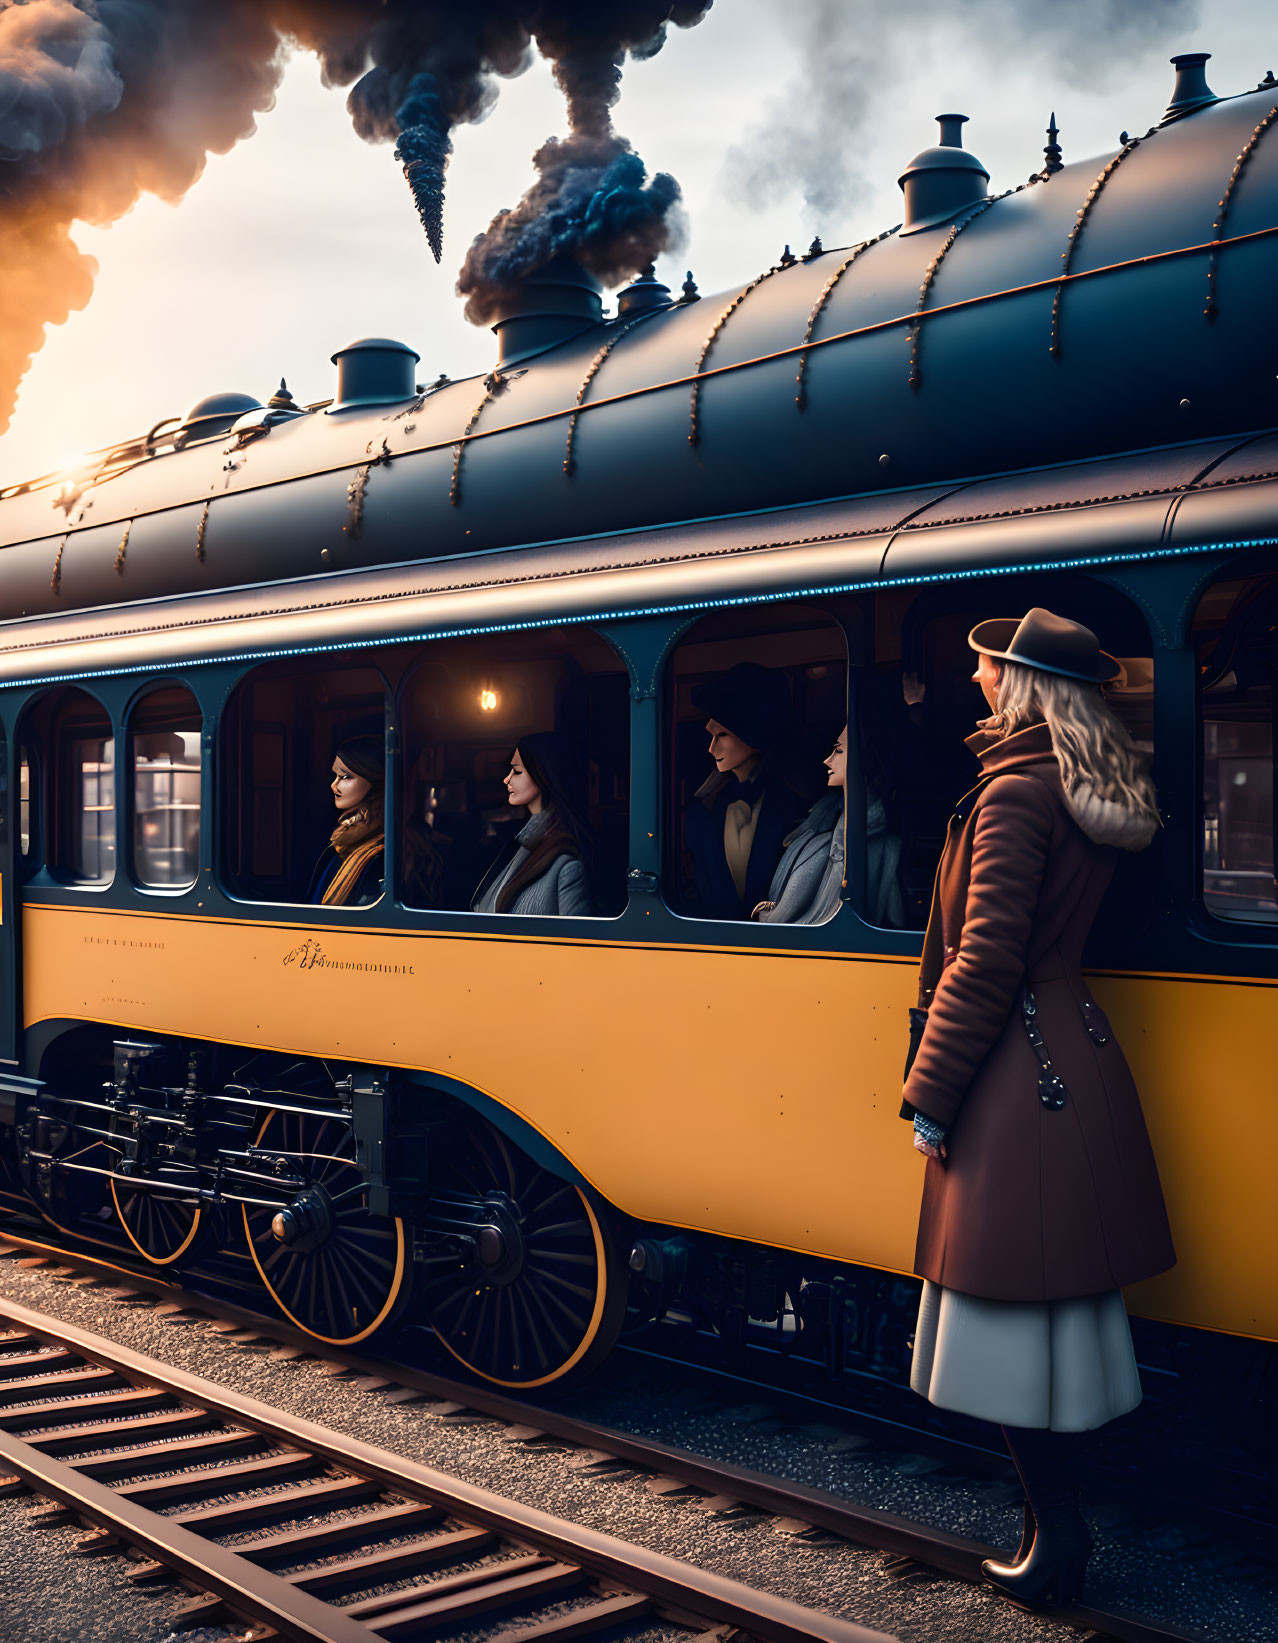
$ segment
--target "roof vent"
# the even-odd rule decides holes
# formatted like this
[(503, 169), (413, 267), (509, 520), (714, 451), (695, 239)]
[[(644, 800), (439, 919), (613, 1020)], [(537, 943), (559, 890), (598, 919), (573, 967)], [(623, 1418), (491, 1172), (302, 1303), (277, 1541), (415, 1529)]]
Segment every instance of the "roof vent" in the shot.
[(905, 196), (905, 220), (900, 232), (904, 236), (951, 221), (986, 199), (989, 174), (975, 156), (962, 148), (961, 127), (968, 119), (962, 114), (944, 114), (936, 117), (940, 128), (940, 138), (937, 146), (923, 150), (912, 161), (898, 180)]
[(405, 344), (388, 338), (368, 337), (356, 341), (331, 356), (338, 367), (338, 386), (336, 399), (327, 414), (362, 407), (405, 401), (416, 396), (415, 368), (421, 356)]
[(599, 284), (580, 263), (566, 256), (558, 256), (524, 278), (511, 294), (506, 315), (491, 328), (498, 337), (500, 367), (544, 351), (603, 321)]
[(656, 280), (654, 264), (648, 264), (632, 283), (618, 294), (617, 303), (619, 317), (625, 318), (648, 310), (671, 306), (672, 300), (669, 287)]
[(1159, 124), (1164, 126), (1219, 100), (1206, 83), (1204, 64), (1210, 59), (1211, 53), (1183, 53), (1169, 59), (1177, 72), (1172, 98)]
[(261, 402), (246, 393), (223, 392), (206, 396), (189, 409), (173, 439), (173, 448), (179, 450), (191, 443), (227, 433), (236, 421), (247, 412), (261, 409)]

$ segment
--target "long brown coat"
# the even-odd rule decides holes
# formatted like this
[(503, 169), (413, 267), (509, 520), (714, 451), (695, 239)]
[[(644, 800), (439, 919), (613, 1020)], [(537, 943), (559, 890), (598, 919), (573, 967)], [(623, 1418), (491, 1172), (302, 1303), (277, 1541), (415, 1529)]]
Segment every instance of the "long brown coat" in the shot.
[[(998, 741), (982, 732), (968, 741), (982, 762), (982, 780), (952, 817), (937, 876), (920, 989), (928, 1020), (904, 1090), (904, 1115), (918, 1111), (948, 1126), (945, 1160), (927, 1160), (915, 1272), (945, 1287), (992, 1299), (1036, 1302), (1112, 1290), (1166, 1270), (1176, 1262), (1156, 1168), (1130, 1068), (1080, 974), (1082, 948), (1114, 869), (1116, 851), (1085, 834), (1064, 791), (1047, 727), (1037, 723)], [(1039, 1065), (1026, 1032), (1020, 1001), (1024, 986), (1032, 988), (1045, 1047), (1068, 1092), (1064, 1107), (1052, 1111), (1038, 1097)]]

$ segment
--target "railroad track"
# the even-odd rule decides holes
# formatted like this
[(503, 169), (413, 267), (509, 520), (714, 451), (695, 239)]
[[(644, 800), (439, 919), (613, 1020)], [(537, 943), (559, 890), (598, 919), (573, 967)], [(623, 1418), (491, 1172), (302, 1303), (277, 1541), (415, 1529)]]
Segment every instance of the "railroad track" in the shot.
[(728, 1628), (765, 1643), (893, 1643), (885, 1634), (792, 1603), (541, 1512), (258, 1402), (10, 1302), (0, 1306), (0, 1466), (62, 1508), (156, 1559), (140, 1578), (170, 1570), (211, 1594), (183, 1611), (185, 1626), (216, 1619), (223, 1609), (298, 1643), (371, 1643), (456, 1632), (500, 1616), (493, 1643), (555, 1643), (601, 1630), (696, 1637)]
[[(663, 1493), (687, 1492), (720, 1510), (738, 1505), (781, 1519), (792, 1533), (832, 1536), (888, 1554), (897, 1574), (918, 1566), (968, 1581), (980, 1581), (980, 1562), (996, 1549), (811, 1487), (741, 1468), (431, 1373), (331, 1349), (290, 1326), (180, 1288), (152, 1274), (135, 1272), (93, 1256), (84, 1256), (6, 1231), (0, 1238), (0, 1254), (109, 1285), (120, 1300), (149, 1298), (175, 1312), (206, 1315), (231, 1347), (273, 1343), (291, 1355), (315, 1358), (331, 1373), (358, 1376), (361, 1386), (405, 1404), (410, 1398), (430, 1413), (447, 1418), (476, 1413), (508, 1424), (512, 1435), (532, 1442), (543, 1436), (580, 1448), (585, 1464), (601, 1468), (619, 1464), (651, 1473), (650, 1486)], [(244, 1445), (271, 1432), (285, 1459), (271, 1462), (286, 1468), (321, 1464), (351, 1472), (355, 1454), (366, 1447), (343, 1436), (326, 1432), (316, 1448), (299, 1447), (298, 1430), (304, 1426), (312, 1437), (322, 1431), (285, 1415), (44, 1316), (0, 1301), (0, 1327), (45, 1343), (32, 1349), (36, 1357), (59, 1351), (71, 1355), (48, 1373), (68, 1381), (44, 1413), (54, 1420), (54, 1400), (71, 1421), (88, 1421), (83, 1412), (87, 1395), (76, 1391), (76, 1375), (110, 1376), (123, 1401), (120, 1419), (136, 1421), (133, 1431), (145, 1431), (146, 1416), (133, 1413), (128, 1389), (144, 1382), (171, 1401), (173, 1443), (190, 1438), (205, 1445), (197, 1453), (219, 1471), (209, 1486), (228, 1481), (233, 1449), (219, 1450), (219, 1442)], [(10, 1367), (14, 1358), (28, 1355), (0, 1341), (0, 1459), (31, 1487), (108, 1529), (83, 1497), (70, 1498), (61, 1491), (75, 1480), (63, 1474), (84, 1470), (77, 1463), (63, 1466), (56, 1480), (47, 1469), (67, 1435), (52, 1423), (43, 1444), (46, 1470), (37, 1477), (31, 1457), (19, 1465), (8, 1413), (20, 1384), (30, 1389), (32, 1381), (9, 1380), (11, 1374), (29, 1375), (30, 1365)], [(1081, 1606), (1054, 1612), (1060, 1622), (1130, 1643), (1195, 1643), (1193, 1634), (1123, 1613)], [(262, 1620), (285, 1636), (318, 1637), (326, 1634), (287, 1631), (278, 1619), (265, 1618), (180, 1559), (166, 1558), (158, 1546), (136, 1538), (119, 1524), (106, 1531), (150, 1550), (153, 1556), (191, 1583), (205, 1586), (237, 1613)], [(593, 1568), (599, 1579), (618, 1581), (622, 1576), (580, 1559), (571, 1566), (585, 1579)], [(384, 1453), (381, 1460), (393, 1469), (384, 1476), (397, 1481), (413, 1463)], [(741, 1628), (763, 1638), (779, 1636), (737, 1618), (709, 1623)], [(590, 1628), (584, 1620), (568, 1632), (528, 1630), (528, 1638), (569, 1636)], [(700, 1612), (665, 1588), (664, 1601), (687, 1616)], [(599, 1610), (598, 1626), (624, 1622), (627, 1610)], [(228, 1429), (223, 1435), (205, 1429), (196, 1417), (220, 1419)], [(634, 1615), (642, 1617), (639, 1601), (657, 1602), (634, 1589), (622, 1594), (635, 1600)], [(250, 1481), (261, 1478), (253, 1459), (233, 1463), (250, 1468), (242, 1474)], [(171, 1446), (164, 1456), (157, 1445), (152, 1464), (161, 1465), (181, 1450)], [(433, 1487), (461, 1487), (428, 1472)], [(555, 1553), (553, 1545), (544, 1555), (572, 1561), (565, 1546)], [(499, 1533), (494, 1521), (480, 1520), (473, 1527)], [(627, 1546), (624, 1556), (643, 1559), (652, 1555)], [(571, 1577), (545, 1574), (540, 1567), (528, 1573), (549, 1580)], [(875, 1635), (854, 1627), (843, 1639)], [(379, 1620), (377, 1636), (413, 1635), (386, 1631)], [(570, 1525), (559, 1526), (573, 1536), (587, 1533)], [(305, 1486), (281, 1481), (273, 1487), (291, 1489)], [(524, 1638), (526, 1629), (515, 1627), (508, 1635)], [(189, 1612), (203, 1618), (209, 1611), (202, 1606)], [(370, 1488), (377, 1482), (376, 1474), (364, 1480)], [(216, 1522), (232, 1521), (234, 1510)], [(507, 1529), (525, 1542), (528, 1535)], [(351, 1636), (370, 1636), (371, 1628)]]

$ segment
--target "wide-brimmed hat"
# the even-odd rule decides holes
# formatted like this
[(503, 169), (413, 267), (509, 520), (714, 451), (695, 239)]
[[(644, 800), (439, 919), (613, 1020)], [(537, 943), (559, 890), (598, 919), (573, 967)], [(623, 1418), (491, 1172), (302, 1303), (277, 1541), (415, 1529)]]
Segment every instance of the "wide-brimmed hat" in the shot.
[(694, 687), (691, 697), (693, 705), (752, 748), (766, 751), (775, 747), (783, 740), (790, 724), (791, 712), (789, 686), (785, 674), (757, 663), (745, 662), (736, 665), (723, 674)]
[(1096, 635), (1084, 625), (1057, 616), (1042, 608), (1034, 607), (1022, 618), (1001, 618), (985, 620), (970, 631), (968, 643), (977, 652), (1057, 675), (1095, 684), (1106, 683), (1116, 678), (1122, 670), (1116, 659), (1100, 649)]

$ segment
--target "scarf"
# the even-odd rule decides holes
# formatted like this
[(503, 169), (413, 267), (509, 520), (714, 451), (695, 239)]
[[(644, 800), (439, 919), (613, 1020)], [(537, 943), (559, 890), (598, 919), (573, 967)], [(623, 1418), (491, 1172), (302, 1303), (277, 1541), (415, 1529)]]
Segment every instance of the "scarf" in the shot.
[(520, 831), (516, 844), (529, 852), (527, 858), (502, 888), (497, 900), (496, 913), (508, 912), (522, 890), (538, 880), (553, 864), (556, 859), (565, 854), (579, 859), (581, 854), (576, 838), (560, 821), (553, 807), (547, 807)]

